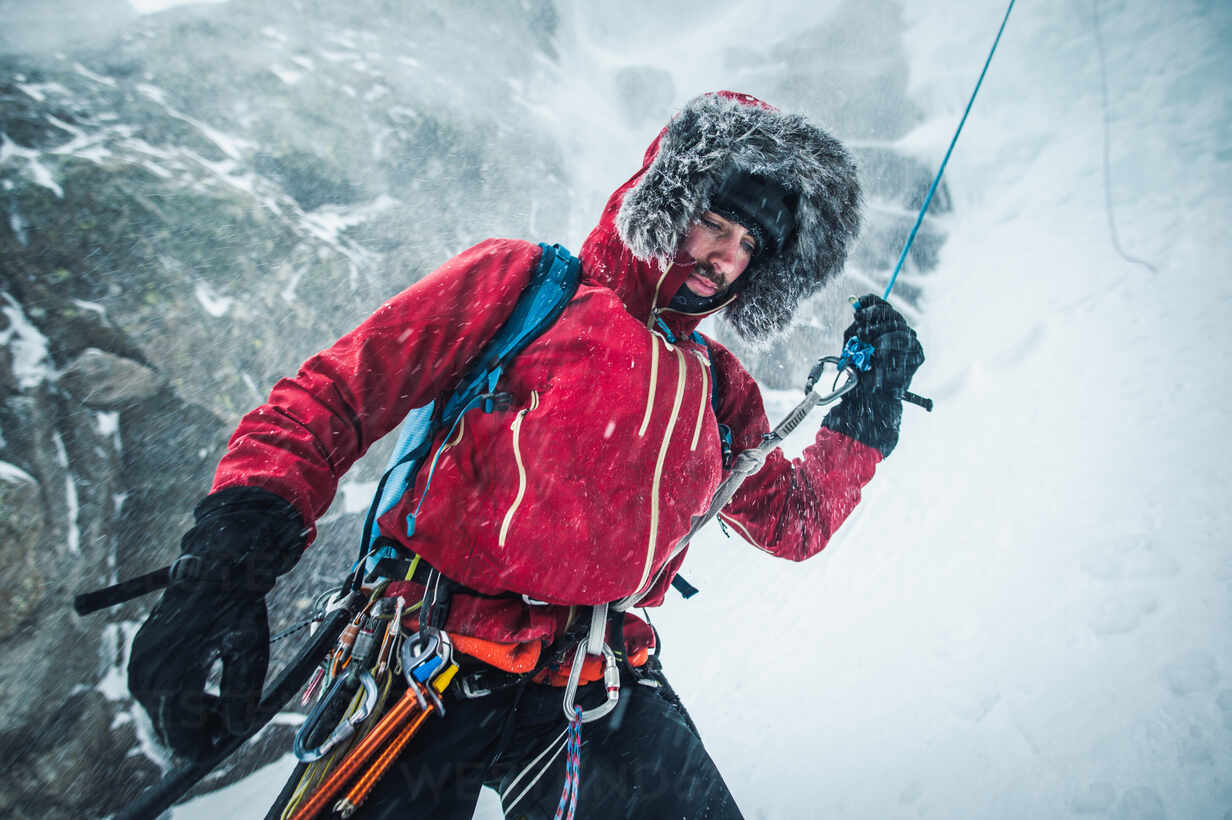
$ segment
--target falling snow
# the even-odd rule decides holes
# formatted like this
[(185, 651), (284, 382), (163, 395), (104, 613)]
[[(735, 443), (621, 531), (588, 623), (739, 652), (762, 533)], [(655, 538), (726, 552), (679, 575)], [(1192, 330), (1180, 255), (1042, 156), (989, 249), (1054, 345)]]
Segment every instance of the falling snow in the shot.
[[(663, 661), (738, 801), (749, 817), (1224, 817), (1232, 800), (1232, 518), (1224, 495), (1232, 484), (1232, 446), (1226, 433), (1232, 293), (1232, 154), (1227, 96), (1229, 11), (1225, 3), (1064, 3), (1019, 4), (950, 165), (946, 239), (915, 318), (929, 358), (912, 388), (937, 400), (934, 414), (906, 408), (900, 446), (866, 490), (862, 503), (822, 555), (798, 565), (773, 560), (713, 527), (694, 543), (683, 572), (704, 594), (651, 613), (664, 640)], [(877, 93), (861, 80), (890, 76), (919, 110), (905, 135), (837, 134), (860, 146), (898, 151), (935, 168), (946, 148), (1004, 9), (949, 0), (870, 5), (842, 37), (817, 42), (818, 25), (853, 6), (836, 3), (563, 4), (547, 88), (513, 76), (501, 89), (561, 150), (576, 207), (565, 241), (577, 248), (610, 190), (624, 181), (671, 109), (699, 91), (728, 86), (774, 97), (795, 55), (861, 46), (801, 91), (819, 122), (843, 124), (846, 107)], [(89, 127), (61, 116), (48, 121), (67, 142), (38, 150), (0, 132), (4, 192), (24, 178), (45, 199), (64, 198), (62, 167), (78, 159), (100, 167), (130, 155), (163, 180), (200, 168), (351, 260), (353, 279), (373, 258), (347, 234), (403, 207), (399, 193), (304, 211), (248, 168), (257, 144), (177, 108), (175, 89), (147, 76), (135, 93), (206, 141), (202, 152), (153, 146), (102, 114)], [(363, 32), (340, 29), (308, 56), (281, 51), (258, 62), (268, 82), (304, 87), (343, 67), (331, 94), (385, 102), (390, 117), (416, 121), (383, 84)], [(47, 338), (7, 291), (0, 302), (0, 338), (20, 391), (56, 386)], [(176, 808), (174, 818), (259, 817), (292, 765), (285, 757), (233, 786)], [(137, 624), (108, 626), (97, 692), (125, 704), (124, 656)], [(475, 100), (467, 70), (440, 77), (412, 45), (386, 63), (453, 98)], [(69, 521), (63, 549), (80, 551), (77, 486), (64, 441), (53, 444), (66, 484), (44, 488)], [(239, 297), (198, 280), (192, 292), (208, 316), (235, 322)], [(71, 96), (68, 88), (30, 75), (10, 78), (22, 101), (51, 105)], [(132, 707), (117, 714), (116, 726), (136, 726), (140, 754), (167, 768), (144, 713)], [(104, 61), (64, 62), (97, 93), (118, 87)], [(366, 508), (372, 482), (346, 479), (340, 487), (345, 512)], [(1099, 10), (1111, 98), (1105, 110), (1093, 25)], [(765, 390), (767, 413), (776, 421), (795, 403), (799, 392)], [(10, 201), (4, 222), (23, 246), (35, 230)], [(97, 413), (96, 431), (120, 448), (119, 414)], [(130, 0), (134, 11), (153, 15), (189, 0)], [(1126, 260), (1112, 247), (1111, 220), (1129, 254), (1150, 261), (1159, 274)], [(36, 483), (26, 471), (0, 460), (0, 482)], [(816, 425), (807, 422), (784, 448), (799, 456)], [(285, 47), (289, 35), (265, 26), (259, 45)], [(496, 798), (485, 793), (475, 817), (500, 817)], [(296, 271), (282, 291), (291, 311), (303, 271)], [(656, 79), (641, 88), (627, 84), (636, 70)], [(77, 306), (103, 317), (101, 304), (78, 301)], [(883, 72), (901, 47), (903, 65)]]

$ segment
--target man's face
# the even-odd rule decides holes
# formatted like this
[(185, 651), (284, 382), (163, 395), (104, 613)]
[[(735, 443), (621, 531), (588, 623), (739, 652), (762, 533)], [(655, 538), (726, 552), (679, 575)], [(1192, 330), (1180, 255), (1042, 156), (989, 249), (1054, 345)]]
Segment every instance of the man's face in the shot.
[(684, 284), (695, 296), (712, 297), (728, 289), (746, 270), (757, 250), (756, 238), (739, 223), (728, 220), (708, 210), (701, 215), (689, 230), (682, 245), (682, 252), (694, 262), (694, 269)]

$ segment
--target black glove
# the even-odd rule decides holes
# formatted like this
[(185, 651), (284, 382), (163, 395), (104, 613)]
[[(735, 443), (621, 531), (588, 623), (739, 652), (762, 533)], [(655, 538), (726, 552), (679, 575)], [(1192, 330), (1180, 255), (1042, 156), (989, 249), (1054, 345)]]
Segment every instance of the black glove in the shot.
[(922, 348), (915, 333), (900, 314), (886, 302), (875, 295), (870, 294), (859, 298), (854, 320), (844, 333), (844, 343), (854, 336), (874, 347), (870, 370), (859, 374), (857, 386), (843, 397), (824, 419), (822, 425), (880, 451), (884, 458), (892, 452), (898, 441), (902, 412), (902, 396), (909, 388), (913, 375), (925, 359)]
[[(234, 487), (206, 496), (193, 512), (197, 523), (182, 539), (182, 554), (173, 567), (169, 586), (135, 637), (128, 667), (129, 690), (148, 712), (159, 739), (177, 753), (197, 761), (209, 755), (227, 735), (242, 735), (249, 727), (260, 698), (268, 663), (269, 630), (264, 598), (278, 576), (293, 567), (304, 547), (305, 529), (302, 517), (288, 502), (272, 492), (257, 487)], [(203, 691), (210, 668), (219, 657), (223, 667), (219, 697)]]

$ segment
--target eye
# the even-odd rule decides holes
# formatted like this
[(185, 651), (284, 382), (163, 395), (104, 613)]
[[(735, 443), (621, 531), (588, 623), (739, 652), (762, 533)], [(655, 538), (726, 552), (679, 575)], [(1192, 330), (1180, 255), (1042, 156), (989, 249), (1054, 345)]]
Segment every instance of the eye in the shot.
[(709, 218), (704, 216), (699, 219), (706, 227), (713, 231), (717, 231), (721, 230), (721, 226), (716, 222)]
[(756, 243), (752, 240), (745, 239), (742, 243), (742, 247), (749, 256), (754, 256), (757, 251)]

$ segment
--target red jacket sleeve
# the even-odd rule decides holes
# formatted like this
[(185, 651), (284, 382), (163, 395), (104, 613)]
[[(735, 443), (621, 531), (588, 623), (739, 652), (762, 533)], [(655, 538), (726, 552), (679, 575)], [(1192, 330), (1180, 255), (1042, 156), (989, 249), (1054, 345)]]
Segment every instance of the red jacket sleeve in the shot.
[(512, 240), (487, 240), (464, 252), (381, 306), (357, 328), (303, 364), (294, 378), (278, 381), (267, 402), (243, 417), (216, 472), (212, 491), (239, 485), (266, 487), (291, 502), (310, 525), (309, 541), (316, 534), (311, 525), (331, 504), (340, 477), (374, 442), (397, 426), (411, 409), (426, 404), (460, 380), (467, 365), (510, 315), (519, 294), (526, 288), (542, 250), (535, 244)]
[[(859, 501), (861, 488), (871, 480), (881, 453), (846, 436), (822, 427), (801, 458), (789, 461), (778, 448), (770, 453), (762, 470), (748, 478), (719, 516), (752, 544), (776, 556), (798, 561), (819, 553)], [(735, 453), (757, 445), (770, 429), (759, 388), (731, 353), (715, 342), (708, 343), (720, 385), (719, 420), (732, 428)]]

